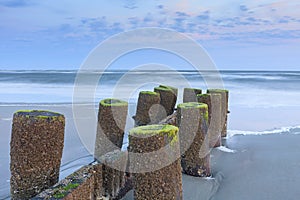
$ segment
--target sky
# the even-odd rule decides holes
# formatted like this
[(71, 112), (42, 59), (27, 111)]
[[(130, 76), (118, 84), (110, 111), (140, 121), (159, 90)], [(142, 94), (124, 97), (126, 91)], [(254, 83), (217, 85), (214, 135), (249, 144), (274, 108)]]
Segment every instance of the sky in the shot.
[[(300, 70), (300, 0), (226, 0), (220, 1), (186, 0), (113, 0), (109, 1), (101, 0), (74, 1), (68, 0), (0, 0), (0, 69), (14, 70), (19, 69), (78, 69), (89, 54), (97, 45), (114, 35), (126, 31), (147, 27), (156, 27), (172, 29), (186, 35), (201, 45), (207, 51), (219, 70)], [(137, 59), (141, 63), (158, 62), (162, 60), (170, 60), (168, 64), (180, 69), (185, 68), (183, 64), (165, 53), (157, 51), (141, 51), (118, 62), (117, 68), (123, 69), (135, 64)]]

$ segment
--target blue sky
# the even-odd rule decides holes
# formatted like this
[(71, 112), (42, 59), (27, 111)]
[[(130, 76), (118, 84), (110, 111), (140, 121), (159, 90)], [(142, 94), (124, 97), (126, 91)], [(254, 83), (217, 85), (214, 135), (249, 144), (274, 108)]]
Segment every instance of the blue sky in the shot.
[[(204, 47), (221, 70), (229, 69), (248, 70), (300, 70), (300, 1), (286, 0), (228, 0), (220, 1), (186, 0), (114, 0), (110, 1), (98, 0), (82, 1), (60, 0), (0, 0), (0, 69), (78, 69), (91, 50), (102, 41), (117, 33), (144, 27), (162, 27), (176, 30), (189, 36)], [(169, 59), (168, 55), (148, 51), (123, 59), (123, 63), (119, 63), (120, 68), (134, 64), (133, 59), (140, 59), (140, 63), (155, 62), (164, 59)], [(176, 63), (170, 61), (170, 65), (181, 65), (180, 62)], [(175, 66), (180, 69), (185, 66)]]

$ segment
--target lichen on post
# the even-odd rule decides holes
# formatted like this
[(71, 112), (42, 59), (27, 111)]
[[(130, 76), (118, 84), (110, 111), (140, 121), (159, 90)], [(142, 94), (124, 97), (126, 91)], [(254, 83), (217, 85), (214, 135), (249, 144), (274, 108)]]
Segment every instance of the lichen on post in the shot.
[(24, 110), (22, 111), (17, 111), (13, 116), (12, 132), (10, 150), (11, 164), (10, 162), (11, 178), (10, 182), (11, 188), (11, 199), (28, 199), (35, 196), (43, 190), (53, 185), (58, 181), (63, 147), (64, 145), (64, 139), (65, 119), (63, 115), (54, 112), (37, 110)]
[(222, 128), (221, 121), (221, 94), (215, 93), (207, 94), (201, 94), (197, 95), (197, 99), (199, 103), (203, 103), (208, 105), (208, 117), (209, 115), (208, 122), (208, 131), (209, 143), (210, 147), (217, 147), (221, 146), (221, 126)]
[[(180, 156), (178, 136), (178, 128), (171, 125), (150, 125), (146, 126), (142, 126), (132, 129), (129, 134), (129, 155), (134, 154), (142, 155), (140, 157), (132, 156), (129, 157), (131, 171), (140, 171), (133, 173), (134, 185), (134, 197), (136, 200), (169, 199), (182, 199), (182, 179), (180, 161)], [(170, 163), (172, 164), (165, 164)]]
[(216, 93), (221, 94), (221, 106), (222, 104), (221, 113), (222, 113), (221, 118), (221, 122), (223, 123), (222, 128), (221, 135), (222, 137), (226, 137), (227, 135), (227, 123), (228, 117), (227, 115), (229, 111), (228, 110), (229, 90), (219, 89), (209, 89), (208, 88), (207, 93)]
[(197, 96), (198, 94), (202, 94), (202, 90), (201, 89), (191, 88), (184, 88), (183, 101), (183, 103), (192, 102), (197, 102)]
[(179, 127), (179, 131), (181, 159), (181, 165), (184, 173), (189, 175), (201, 177), (205, 177), (210, 176), (210, 164), (209, 143), (207, 139), (206, 139), (208, 127), (208, 106), (205, 104), (194, 102), (188, 103), (182, 103), (177, 106), (177, 120)]
[(160, 104), (165, 111), (165, 113), (161, 113), (158, 120), (159, 121), (163, 119), (172, 114), (173, 114), (175, 107), (177, 99), (178, 91), (178, 89), (173, 87), (169, 86), (160, 85), (159, 87), (156, 87), (155, 86), (154, 91), (160, 94)]
[(160, 109), (159, 105), (160, 103), (160, 97), (159, 93), (150, 91), (141, 91), (139, 94), (137, 109), (135, 117), (135, 124), (138, 126), (150, 124), (154, 124), (159, 122), (158, 117)]
[(102, 156), (109, 152), (116, 150), (120, 150), (122, 146), (123, 142), (124, 132), (126, 123), (128, 108), (128, 102), (117, 99), (105, 99), (100, 102), (99, 107), (98, 115), (97, 132), (96, 137), (94, 157), (98, 160)]

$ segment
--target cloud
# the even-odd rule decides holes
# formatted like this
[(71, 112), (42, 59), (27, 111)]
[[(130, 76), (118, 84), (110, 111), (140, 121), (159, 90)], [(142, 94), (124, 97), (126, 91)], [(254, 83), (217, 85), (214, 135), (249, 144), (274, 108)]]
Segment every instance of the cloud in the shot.
[(245, 12), (249, 10), (246, 5), (240, 5), (239, 10), (240, 8), (240, 10)]
[(135, 0), (126, 0), (125, 3), (124, 8), (130, 9), (134, 9), (138, 8)]
[(210, 17), (210, 12), (208, 11), (206, 11), (201, 14), (196, 16), (195, 18), (197, 22), (202, 23), (207, 23), (209, 21)]
[(32, 2), (29, 0), (0, 0), (0, 6), (9, 7), (15, 8), (20, 7), (24, 7), (32, 5)]
[(151, 13), (149, 13), (144, 17), (143, 21), (144, 23), (148, 23), (154, 21), (154, 19)]
[(185, 13), (186, 12), (181, 12), (177, 11), (175, 14), (179, 17), (188, 17), (191, 16)]
[(156, 8), (159, 9), (164, 9), (164, 5), (157, 5)]

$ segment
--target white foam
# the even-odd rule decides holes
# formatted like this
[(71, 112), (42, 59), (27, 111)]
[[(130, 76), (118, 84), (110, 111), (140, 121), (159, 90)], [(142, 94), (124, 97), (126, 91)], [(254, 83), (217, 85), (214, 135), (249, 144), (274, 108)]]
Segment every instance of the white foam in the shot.
[(224, 146), (221, 146), (216, 148), (217, 149), (224, 152), (229, 153), (235, 153), (236, 151), (228, 148)]
[(0, 116), (0, 120), (7, 121), (9, 121), (13, 119), (11, 118), (1, 118)]
[[(274, 134), (278, 134), (290, 132), (291, 130), (300, 128), (300, 126), (291, 126), (289, 127), (283, 127), (279, 129), (268, 130), (264, 131), (250, 131), (234, 130), (228, 130), (227, 137), (228, 138), (232, 137), (236, 135), (261, 135)], [(298, 134), (298, 132), (297, 132), (293, 134)]]

